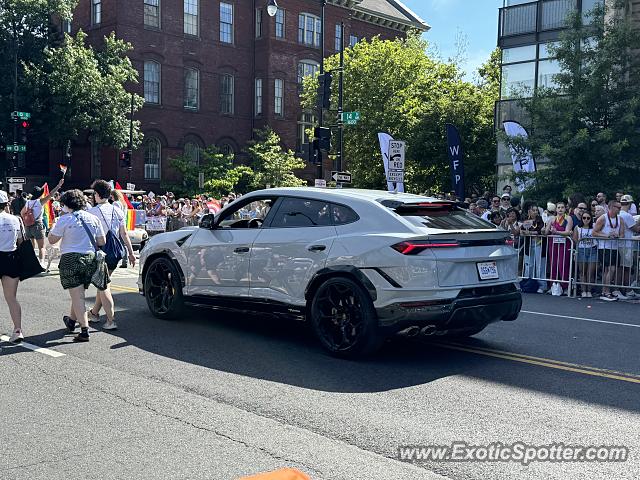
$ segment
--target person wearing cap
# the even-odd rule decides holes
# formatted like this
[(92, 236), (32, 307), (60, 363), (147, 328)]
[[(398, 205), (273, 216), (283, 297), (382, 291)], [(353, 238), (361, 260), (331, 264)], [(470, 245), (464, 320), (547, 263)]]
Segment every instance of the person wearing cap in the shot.
[[(637, 256), (633, 241), (622, 241), (619, 247), (619, 259), (620, 267), (618, 270), (618, 283), (622, 285), (630, 286), (631, 282), (631, 272)], [(630, 207), (633, 201), (632, 195), (621, 195), (621, 204), (620, 217), (624, 224), (624, 239), (632, 239), (636, 233), (640, 233), (640, 223), (637, 223), (634, 217), (630, 212)], [(612, 294), (619, 299), (623, 300), (628, 298), (632, 298), (637, 296), (633, 289), (629, 288), (625, 295), (618, 290), (613, 291)]]
[(22, 332), (21, 317), (21, 307), (17, 299), (17, 292), (20, 274), (19, 269), (19, 262), (17, 256), (17, 247), (23, 241), (22, 232), (22, 223), (20, 218), (9, 213), (9, 199), (6, 191), (0, 190), (0, 279), (5, 300), (14, 326), (12, 335), (10, 337), (10, 342), (15, 343), (20, 343), (24, 337)]
[(35, 220), (34, 224), (25, 227), (25, 238), (32, 241), (33, 246), (35, 251), (37, 245), (39, 262), (43, 264), (46, 251), (44, 244), (44, 230), (43, 215), (44, 211), (43, 206), (51, 199), (54, 194), (58, 192), (64, 183), (64, 176), (58, 183), (54, 189), (50, 191), (49, 195), (44, 196), (44, 191), (42, 187), (35, 187), (32, 192), (32, 199), (27, 201), (20, 213), (23, 220), (30, 210)]
[(509, 193), (505, 192), (506, 193), (503, 193), (500, 199), (500, 211), (503, 217), (506, 216), (506, 211), (510, 209), (512, 207), (511, 204), (511, 196)]
[(626, 194), (621, 197), (621, 203), (623, 207), (622, 211), (626, 210), (624, 208), (625, 203), (629, 205), (628, 213), (633, 216), (634, 216), (638, 214), (637, 207), (632, 196), (628, 194)]

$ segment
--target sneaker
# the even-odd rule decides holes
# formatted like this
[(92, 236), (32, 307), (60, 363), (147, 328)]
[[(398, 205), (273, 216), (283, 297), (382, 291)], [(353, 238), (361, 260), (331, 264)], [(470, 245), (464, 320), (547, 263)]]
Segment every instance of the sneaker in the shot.
[(69, 333), (73, 333), (75, 329), (77, 324), (75, 320), (73, 320), (68, 316), (64, 315), (66, 316), (63, 316), (63, 322)]
[(589, 298), (593, 298), (592, 293), (590, 292), (586, 292), (586, 297)]
[(544, 290), (541, 288), (540, 287), (537, 291), (538, 294), (544, 294)]
[(582, 298), (587, 298), (587, 292), (582, 292), (581, 295)]
[(617, 301), (619, 299), (611, 294), (606, 294), (608, 295), (602, 295), (600, 298), (600, 300), (611, 302), (613, 301)]
[(25, 339), (21, 330), (17, 330), (15, 331), (14, 331), (10, 338), (9, 342), (12, 343), (16, 343), (16, 344), (20, 343)]
[(94, 314), (92, 310), (91, 309), (87, 311), (87, 315), (89, 323), (95, 323), (100, 322), (100, 315), (98, 314)]
[(89, 342), (89, 334), (87, 333), (83, 333), (81, 332), (73, 338), (73, 342)]
[(612, 295), (616, 297), (617, 299), (622, 300), (627, 300), (628, 298), (628, 297), (624, 295), (618, 290), (612, 292)]
[(635, 298), (639, 296), (632, 290), (630, 290), (626, 292), (626, 296), (629, 298)]
[(113, 321), (109, 322), (108, 319), (102, 327), (103, 330), (117, 330), (118, 328), (117, 324)]

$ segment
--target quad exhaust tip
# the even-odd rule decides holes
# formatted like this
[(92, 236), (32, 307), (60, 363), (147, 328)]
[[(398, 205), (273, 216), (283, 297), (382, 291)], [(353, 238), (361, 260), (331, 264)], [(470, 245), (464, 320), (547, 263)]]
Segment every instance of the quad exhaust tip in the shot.
[(438, 328), (434, 325), (429, 325), (424, 327), (420, 330), (420, 334), (423, 336), (430, 336), (435, 334)]
[(399, 332), (398, 333), (403, 336), (410, 338), (415, 337), (419, 335), (421, 330), (418, 326), (412, 326), (410, 327), (405, 329)]

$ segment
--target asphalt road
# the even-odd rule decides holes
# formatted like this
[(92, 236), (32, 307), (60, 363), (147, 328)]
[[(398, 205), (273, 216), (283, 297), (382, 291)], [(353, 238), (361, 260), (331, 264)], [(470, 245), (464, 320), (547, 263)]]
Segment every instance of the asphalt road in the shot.
[[(640, 354), (640, 305), (527, 295), (523, 313), (517, 321), (492, 325), (473, 339), (454, 342), (401, 339), (388, 343), (378, 357), (360, 362), (338, 360), (325, 355), (303, 324), (264, 317), (244, 317), (210, 311), (188, 311), (181, 322), (162, 322), (148, 315), (144, 299), (135, 292), (135, 272), (120, 270), (114, 280), (119, 330), (111, 333), (96, 330), (88, 344), (74, 344), (62, 328), (61, 317), (70, 303), (55, 274), (23, 282), (18, 295), (23, 304), (26, 342), (48, 350), (36, 351), (3, 343), (0, 355), (0, 479), (101, 478), (230, 479), (287, 466), (299, 468), (315, 479), (634, 479), (640, 477)], [(526, 466), (516, 462), (426, 462), (414, 464), (398, 461), (399, 445), (447, 445), (460, 440), (477, 445), (522, 442), (533, 444), (624, 445), (630, 448), (630, 459), (623, 463), (533, 463)], [(6, 306), (0, 301), (0, 334), (11, 331)]]

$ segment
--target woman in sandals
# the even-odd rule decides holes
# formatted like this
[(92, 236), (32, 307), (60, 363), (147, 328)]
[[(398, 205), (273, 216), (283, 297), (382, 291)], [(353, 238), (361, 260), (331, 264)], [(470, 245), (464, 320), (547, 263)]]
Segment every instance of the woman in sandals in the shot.
[(84, 210), (86, 204), (83, 192), (76, 189), (65, 192), (61, 197), (60, 201), (66, 214), (61, 216), (49, 234), (49, 241), (52, 245), (61, 242), (60, 247), (61, 256), (59, 264), (60, 279), (63, 289), (68, 290), (71, 298), (71, 315), (63, 318), (65, 325), (70, 332), (74, 331), (76, 322), (80, 324), (81, 332), (74, 338), (74, 342), (85, 342), (89, 341), (87, 313), (85, 307), (85, 291), (91, 283), (92, 277), (98, 266), (95, 252), (97, 248), (105, 244), (105, 234), (99, 219)]
[(7, 192), (0, 190), (0, 278), (4, 295), (14, 327), (13, 333), (10, 337), (10, 342), (15, 343), (20, 343), (24, 337), (22, 332), (21, 317), (21, 307), (16, 298), (20, 275), (18, 258), (16, 258), (17, 248), (22, 241), (22, 226), (19, 217), (9, 214), (8, 203), (9, 201)]
[[(110, 184), (104, 180), (96, 180), (91, 187), (94, 191), (94, 198), (95, 206), (87, 211), (96, 216), (101, 223), (105, 235), (110, 231), (122, 240), (128, 252), (128, 259), (132, 267), (135, 266), (135, 258), (133, 248), (126, 229), (124, 215), (122, 209), (117, 206), (116, 201), (111, 205), (108, 201), (113, 192), (122, 193), (113, 190)], [(107, 318), (107, 322), (101, 327), (105, 330), (116, 330), (114, 303), (109, 287), (107, 285), (107, 290), (97, 292), (95, 305), (88, 312), (90, 322), (98, 322), (100, 319), (100, 309), (104, 308)], [(106, 263), (110, 276), (117, 267), (119, 262), (111, 264)]]

